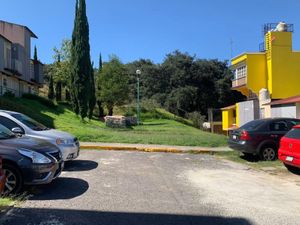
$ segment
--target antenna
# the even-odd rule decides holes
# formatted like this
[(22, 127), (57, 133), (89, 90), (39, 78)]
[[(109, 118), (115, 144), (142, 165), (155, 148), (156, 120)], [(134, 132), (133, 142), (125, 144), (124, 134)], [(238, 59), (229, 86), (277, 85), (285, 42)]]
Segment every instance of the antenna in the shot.
[(231, 37), (230, 39), (230, 59), (234, 58), (233, 57), (233, 43), (234, 43)]

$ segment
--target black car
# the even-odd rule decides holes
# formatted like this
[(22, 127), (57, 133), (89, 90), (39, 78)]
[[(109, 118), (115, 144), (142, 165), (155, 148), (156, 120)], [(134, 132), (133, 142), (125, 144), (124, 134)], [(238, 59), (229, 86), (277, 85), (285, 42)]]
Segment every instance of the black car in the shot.
[(292, 127), (300, 123), (300, 119), (284, 118), (269, 118), (267, 119), (254, 120), (247, 123), (238, 129), (234, 130), (230, 134), (228, 143), (230, 148), (242, 152), (246, 155), (246, 154), (259, 155), (262, 160), (272, 161), (276, 159), (278, 151), (280, 140)]
[(0, 155), (3, 161), (3, 168), (6, 178), (6, 182), (4, 190), (4, 194), (11, 194), (20, 192), (24, 185), (44, 184), (49, 183), (60, 175), (64, 165), (62, 159), (61, 151), (54, 145), (48, 142), (39, 139), (27, 137), (19, 137), (0, 124)]

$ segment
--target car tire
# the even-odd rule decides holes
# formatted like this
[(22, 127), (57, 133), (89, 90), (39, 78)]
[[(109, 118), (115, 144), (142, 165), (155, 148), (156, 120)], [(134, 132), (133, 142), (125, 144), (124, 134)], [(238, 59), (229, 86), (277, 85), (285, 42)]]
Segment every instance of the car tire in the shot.
[(294, 174), (300, 175), (300, 168), (289, 165), (285, 163), (284, 164), (285, 166), (288, 170), (289, 171)]
[(275, 147), (273, 146), (269, 146), (270, 145), (266, 146), (263, 146), (260, 152), (260, 156), (261, 160), (266, 161), (273, 161), (277, 159), (277, 151)]
[(3, 170), (6, 177), (6, 182), (4, 190), (3, 195), (17, 194), (20, 193), (23, 187), (23, 178), (21, 173), (19, 169), (15, 166), (11, 164), (6, 164), (5, 162), (3, 165)]

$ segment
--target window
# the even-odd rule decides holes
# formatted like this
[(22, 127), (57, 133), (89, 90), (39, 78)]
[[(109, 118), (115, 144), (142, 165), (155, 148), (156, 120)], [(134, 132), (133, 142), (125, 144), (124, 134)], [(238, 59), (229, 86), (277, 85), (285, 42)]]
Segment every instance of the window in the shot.
[(295, 126), (300, 124), (300, 120), (288, 120), (287, 122), (289, 130), (293, 128)]
[(13, 117), (31, 129), (37, 131), (42, 131), (47, 130), (49, 129), (45, 126), (32, 119), (31, 118), (26, 116), (22, 114), (11, 114), (12, 118)]
[(283, 121), (277, 121), (279, 122), (274, 122), (270, 124), (270, 130), (273, 131), (287, 131), (289, 130), (288, 127), (287, 123)]
[(296, 128), (294, 129), (293, 129), (286, 134), (285, 136), (288, 138), (296, 139), (300, 139), (300, 129)]
[(3, 80), (3, 86), (6, 87), (7, 87), (7, 79), (5, 77)]
[(261, 125), (264, 123), (262, 120), (254, 120), (252, 121), (251, 121), (242, 126), (240, 129), (249, 130), (255, 130)]
[(0, 124), (1, 124), (10, 130), (12, 130), (12, 129), (17, 127), (21, 129), (23, 132), (24, 134), (24, 129), (18, 125), (18, 124), (11, 120), (5, 117), (1, 116), (0, 117)]
[(246, 64), (245, 66), (241, 66), (236, 69), (235, 69), (234, 73), (235, 79), (238, 79), (246, 77), (247, 73), (247, 69)]

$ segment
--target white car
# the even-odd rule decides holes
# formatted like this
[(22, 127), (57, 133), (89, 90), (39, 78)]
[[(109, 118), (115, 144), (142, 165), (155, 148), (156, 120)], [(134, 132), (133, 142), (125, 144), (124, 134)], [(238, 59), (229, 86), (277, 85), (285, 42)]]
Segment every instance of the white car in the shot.
[(79, 156), (80, 146), (79, 142), (77, 138), (68, 133), (53, 129), (48, 128), (45, 126), (25, 115), (17, 112), (0, 110), (0, 124), (6, 127), (13, 132), (17, 134), (33, 137), (45, 140), (55, 145), (61, 150), (64, 162), (75, 159)]

